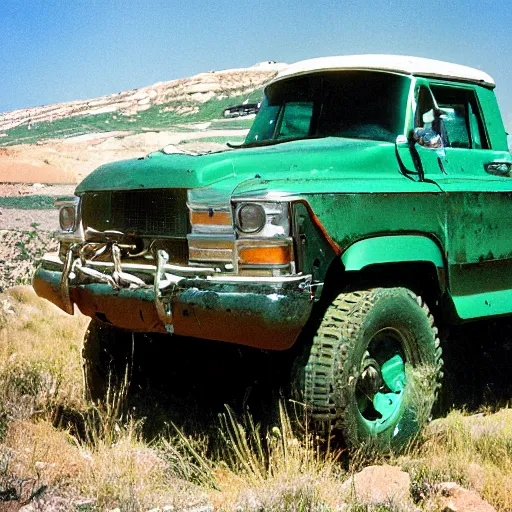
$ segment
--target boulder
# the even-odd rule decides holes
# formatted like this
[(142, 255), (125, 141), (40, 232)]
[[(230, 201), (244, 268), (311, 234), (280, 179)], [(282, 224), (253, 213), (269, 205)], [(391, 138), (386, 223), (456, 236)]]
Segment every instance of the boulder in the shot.
[(436, 505), (444, 512), (496, 512), (496, 509), (479, 496), (477, 492), (468, 490), (460, 486), (454, 482), (444, 482), (436, 486), (437, 496)]
[(352, 476), (342, 484), (342, 491), (344, 499), (354, 503), (373, 506), (380, 505), (393, 505), (398, 506), (406, 510), (414, 510), (410, 492), (411, 482), (409, 474), (401, 470), (397, 467), (388, 465), (374, 465), (365, 468)]

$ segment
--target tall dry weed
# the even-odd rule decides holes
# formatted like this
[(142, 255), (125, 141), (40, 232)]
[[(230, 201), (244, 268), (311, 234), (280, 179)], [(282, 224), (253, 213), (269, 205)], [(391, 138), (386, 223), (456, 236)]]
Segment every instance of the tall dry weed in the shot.
[(240, 421), (228, 407), (225, 413), (220, 416), (220, 433), (225, 447), (216, 472), (224, 500), (219, 498), (223, 506), (237, 508), (241, 510), (309, 510), (313, 511), (327, 510), (339, 503), (339, 487), (343, 473), (337, 463), (336, 456), (320, 448), (320, 439), (305, 429), (301, 435), (297, 437), (284, 402), (279, 403), (279, 422), (267, 432), (261, 432), (260, 426), (255, 424), (251, 416), (247, 414)]
[[(81, 370), (81, 342), (89, 319), (79, 314), (72, 316), (67, 315), (51, 304), (38, 298), (30, 287), (14, 287), (1, 295), (0, 299), (4, 305), (8, 304), (8, 313), (3, 315), (0, 327), (0, 374), (5, 376), (4, 380), (9, 386), (33, 388), (39, 381), (43, 385), (45, 381), (52, 392), (47, 393), (48, 399), (57, 398), (61, 401), (80, 403), (83, 396)], [(19, 375), (21, 380), (26, 379), (26, 383), (20, 382), (12, 383), (12, 375)]]

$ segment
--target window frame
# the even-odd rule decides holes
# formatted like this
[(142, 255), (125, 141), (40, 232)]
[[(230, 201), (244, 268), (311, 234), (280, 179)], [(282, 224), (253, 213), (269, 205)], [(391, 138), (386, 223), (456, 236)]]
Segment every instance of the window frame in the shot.
[[(468, 148), (453, 148), (449, 144), (445, 147), (455, 149), (484, 150), (492, 150), (486, 126), (485, 120), (477, 92), (473, 87), (467, 85), (447, 83), (443, 82), (431, 81), (429, 85), (429, 89), (433, 97), (438, 108), (442, 110), (443, 106), (440, 106), (435, 91), (441, 89), (452, 91), (460, 92), (464, 101), (456, 103), (458, 104), (462, 103), (466, 105), (465, 121), (470, 147)], [(478, 135), (480, 139), (481, 147), (479, 148), (474, 147), (473, 127), (469, 117), (469, 106), (471, 106), (472, 113), (476, 118), (478, 129)], [(451, 108), (449, 104), (442, 104), (447, 108)]]

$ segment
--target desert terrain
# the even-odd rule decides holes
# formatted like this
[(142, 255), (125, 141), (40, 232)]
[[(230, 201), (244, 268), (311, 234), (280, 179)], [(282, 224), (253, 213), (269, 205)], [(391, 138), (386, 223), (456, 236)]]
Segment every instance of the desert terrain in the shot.
[(35, 260), (46, 250), (52, 250), (57, 246), (52, 234), (57, 226), (57, 214), (52, 204), (54, 198), (72, 195), (76, 184), (101, 164), (118, 160), (141, 157), (164, 147), (173, 147), (176, 151), (203, 152), (227, 150), (226, 142), (240, 143), (245, 136), (252, 120), (247, 118), (231, 119), (223, 117), (223, 108), (246, 101), (260, 101), (262, 88), (284, 65), (267, 61), (247, 69), (238, 69), (204, 73), (185, 79), (162, 82), (136, 90), (126, 91), (95, 99), (31, 108), (0, 114), (0, 291), (9, 286), (29, 283)]
[[(446, 416), (434, 421), (404, 453), (381, 455), (364, 448), (354, 453), (311, 434), (299, 405), (294, 415), (281, 402), (267, 417), (257, 397), (269, 398), (265, 380), (245, 372), (239, 351), (226, 348), (225, 366), (217, 369), (215, 379), (206, 378), (209, 366), (167, 345), (153, 360), (163, 362), (132, 397), (125, 388), (105, 405), (93, 404), (85, 398), (80, 354), (89, 319), (77, 313), (71, 317), (35, 296), (29, 285), (38, 258), (58, 245), (53, 235), (58, 221), (53, 199), (73, 194), (76, 184), (102, 163), (141, 156), (169, 145), (178, 151), (201, 152), (227, 150), (226, 142), (242, 142), (252, 119), (222, 117), (223, 108), (248, 100), (259, 101), (262, 88), (284, 65), (268, 62), (246, 69), (217, 71), (88, 100), (0, 113), (0, 511), (168, 511), (207, 512), (215, 510), (258, 511), (512, 511), (512, 425), (510, 367), (512, 357), (510, 322), (480, 322), (452, 333), (444, 357), (454, 370), (447, 378)], [(232, 386), (233, 373), (241, 374), (243, 385)], [(185, 396), (172, 393), (174, 388), (186, 389)], [(197, 342), (197, 353), (209, 349)], [(249, 395), (251, 409), (243, 413)]]

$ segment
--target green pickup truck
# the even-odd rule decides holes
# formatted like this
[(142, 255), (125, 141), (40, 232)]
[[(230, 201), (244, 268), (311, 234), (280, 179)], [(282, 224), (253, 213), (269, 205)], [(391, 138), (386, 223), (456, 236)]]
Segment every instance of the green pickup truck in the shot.
[[(60, 200), (60, 247), (58, 253), (45, 255), (32, 280), (36, 292), (72, 315), (75, 305), (92, 319), (83, 349), (86, 381), (93, 399), (101, 398), (116, 361), (130, 353), (130, 343), (121, 344), (115, 333), (165, 333), (171, 342), (183, 344), (187, 336), (297, 354), (289, 379), (313, 422), (339, 429), (350, 446), (369, 440), (381, 446), (403, 446), (429, 416), (443, 376), (442, 344), (437, 328), (460, 322), (512, 314), (512, 158), (494, 92), (494, 80), (484, 72), (463, 66), (421, 58), (384, 55), (362, 55), (312, 59), (289, 66), (267, 85), (261, 107), (243, 144), (224, 151), (200, 155), (152, 153), (146, 157), (101, 166), (76, 187), (76, 197)], [(304, 336), (305, 326), (315, 325), (314, 335)]]

